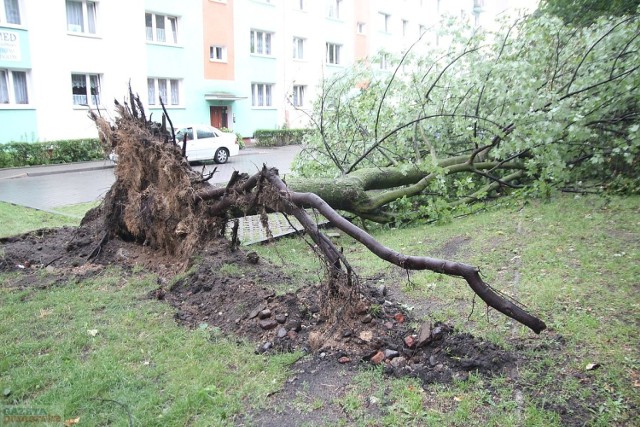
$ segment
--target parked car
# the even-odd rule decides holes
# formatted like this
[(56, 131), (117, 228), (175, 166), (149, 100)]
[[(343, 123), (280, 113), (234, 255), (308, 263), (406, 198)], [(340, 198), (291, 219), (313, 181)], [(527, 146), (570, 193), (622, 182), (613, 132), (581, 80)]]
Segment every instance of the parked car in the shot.
[[(186, 157), (189, 162), (212, 160), (216, 163), (221, 164), (226, 163), (230, 157), (238, 155), (239, 151), (239, 146), (235, 134), (224, 132), (214, 127), (207, 125), (187, 125), (176, 128), (176, 143), (181, 148), (185, 134), (187, 139), (186, 148)], [(109, 159), (115, 163), (118, 163), (118, 156), (113, 152), (109, 155)]]
[(176, 133), (176, 142), (181, 148), (185, 135), (187, 140), (186, 145), (186, 157), (189, 162), (208, 160), (212, 160), (216, 163), (222, 164), (227, 162), (230, 157), (238, 155), (239, 151), (239, 146), (235, 134), (223, 132), (215, 127), (207, 125), (188, 125), (177, 128)]

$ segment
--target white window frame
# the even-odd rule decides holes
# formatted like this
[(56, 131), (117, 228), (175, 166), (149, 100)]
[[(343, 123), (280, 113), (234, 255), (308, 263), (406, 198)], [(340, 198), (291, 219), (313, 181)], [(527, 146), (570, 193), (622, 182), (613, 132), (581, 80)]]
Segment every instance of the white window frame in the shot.
[[(177, 16), (163, 14), (146, 11), (145, 14), (145, 23), (146, 39), (147, 43), (155, 43), (167, 45), (179, 45), (180, 41), (180, 18)], [(161, 39), (159, 30), (164, 30), (164, 40)], [(164, 28), (161, 29), (157, 27), (160, 20)], [(151, 26), (149, 27), (148, 17), (151, 16)]]
[(364, 22), (357, 22), (356, 25), (356, 33), (359, 34), (366, 34), (366, 23)]
[(305, 99), (306, 85), (294, 85), (292, 92), (291, 101), (293, 106), (300, 108), (305, 106)]
[(336, 43), (326, 42), (326, 54), (325, 63), (331, 65), (341, 65), (341, 55), (342, 45)]
[[(102, 85), (102, 75), (94, 73), (74, 73), (71, 74), (72, 82), (72, 103), (74, 107), (80, 107), (99, 106), (101, 105)], [(84, 87), (85, 89), (84, 93), (74, 93), (74, 77), (84, 77)], [(97, 88), (96, 94), (91, 93), (94, 86), (93, 83), (96, 83), (95, 87)], [(83, 95), (86, 102), (81, 102)]]
[(210, 62), (221, 62), (226, 63), (228, 60), (227, 51), (227, 47), (223, 45), (210, 45)]
[(23, 9), (22, 4), (22, 0), (15, 0), (17, 8), (18, 16), (18, 22), (9, 22), (8, 16), (4, 0), (0, 1), (0, 24), (4, 26), (17, 26), (19, 27), (24, 26)]
[(170, 108), (183, 107), (183, 80), (181, 79), (168, 77), (147, 77), (147, 104), (152, 108), (161, 108), (160, 97), (162, 96), (165, 107)]
[(301, 37), (293, 37), (293, 53), (292, 55), (293, 59), (300, 60), (304, 60), (305, 58), (304, 54), (304, 50), (306, 42), (306, 39)]
[(274, 38), (274, 32), (267, 31), (254, 29), (250, 29), (250, 52), (252, 55), (269, 56), (273, 56)]
[[(0, 68), (0, 109), (5, 108), (12, 108), (29, 106), (31, 102), (30, 99), (30, 75), (29, 70), (20, 69)], [(24, 77), (24, 84), (23, 88), (26, 99), (26, 102), (18, 102), (18, 88), (16, 84), (16, 75), (18, 74)]]
[[(79, 35), (96, 36), (98, 33), (98, 28), (99, 2), (92, 0), (65, 0), (65, 7), (67, 22), (67, 34)], [(69, 3), (73, 3), (80, 4), (82, 9), (82, 22), (79, 24), (69, 22)], [(90, 18), (93, 13), (92, 20)]]
[(252, 108), (273, 108), (273, 101), (274, 83), (260, 83), (256, 82), (251, 84), (251, 92), (252, 96), (251, 100), (252, 104)]
[(390, 33), (390, 27), (391, 15), (387, 13), (380, 11), (379, 10), (378, 15), (379, 21), (381, 26), (380, 31), (384, 33)]
[(389, 54), (384, 52), (380, 52), (380, 59), (379, 63), (381, 71), (382, 70), (389, 70), (391, 67), (390, 55)]
[(331, 19), (340, 20), (341, 18), (341, 8), (342, 0), (328, 0), (327, 7), (327, 17)]

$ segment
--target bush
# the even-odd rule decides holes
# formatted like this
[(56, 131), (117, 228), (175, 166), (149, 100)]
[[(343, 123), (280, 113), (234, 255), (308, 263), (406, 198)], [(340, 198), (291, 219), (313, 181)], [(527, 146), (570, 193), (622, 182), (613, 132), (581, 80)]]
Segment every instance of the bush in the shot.
[(280, 146), (297, 144), (301, 144), (304, 136), (310, 130), (306, 129), (279, 129), (267, 130), (261, 129), (263, 130), (255, 130), (254, 137), (256, 141), (256, 145), (265, 147), (272, 146)]
[[(236, 138), (236, 140), (238, 144), (240, 149), (246, 148), (245, 147), (245, 145), (244, 140), (241, 134), (237, 132), (235, 132)], [(233, 133), (233, 131), (227, 128), (224, 127), (220, 129), (221, 131), (229, 133)]]
[(0, 144), (0, 167), (4, 168), (9, 167), (15, 167), (50, 164), (78, 162), (104, 159), (105, 155), (98, 138), (89, 138), (87, 139), (65, 140), (42, 142), (11, 142), (4, 144)]

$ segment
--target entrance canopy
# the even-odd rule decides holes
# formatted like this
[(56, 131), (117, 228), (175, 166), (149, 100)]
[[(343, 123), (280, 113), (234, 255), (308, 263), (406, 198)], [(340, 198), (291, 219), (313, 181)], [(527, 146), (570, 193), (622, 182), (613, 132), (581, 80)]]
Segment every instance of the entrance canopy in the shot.
[(214, 92), (210, 93), (206, 93), (204, 96), (206, 101), (232, 101), (244, 99), (248, 99), (246, 96), (242, 96), (236, 95), (232, 93), (226, 92)]

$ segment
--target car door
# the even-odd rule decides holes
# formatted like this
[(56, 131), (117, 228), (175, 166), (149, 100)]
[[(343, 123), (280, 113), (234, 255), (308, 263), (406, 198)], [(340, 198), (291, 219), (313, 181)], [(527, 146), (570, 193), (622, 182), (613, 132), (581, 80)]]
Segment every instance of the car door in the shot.
[(206, 160), (213, 159), (215, 152), (219, 145), (217, 135), (214, 128), (206, 126), (194, 128), (196, 136), (197, 145), (198, 151), (198, 160)]

